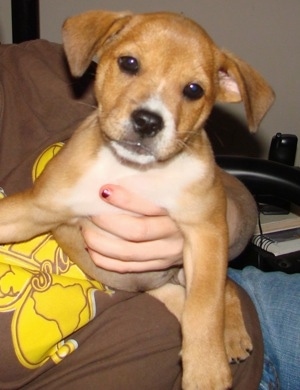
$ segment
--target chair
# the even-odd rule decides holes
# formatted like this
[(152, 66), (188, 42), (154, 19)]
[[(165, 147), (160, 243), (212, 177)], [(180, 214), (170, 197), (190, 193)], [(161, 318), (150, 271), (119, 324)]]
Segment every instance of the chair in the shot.
[[(255, 158), (230, 156), (217, 156), (217, 161), (220, 166), (243, 182), (256, 199), (259, 204), (262, 198), (264, 202), (269, 200), (276, 206), (284, 201), (287, 204), (292, 203), (300, 207), (300, 169), (298, 168), (267, 160)], [(299, 251), (286, 255), (276, 257), (252, 244), (251, 243), (239, 257), (230, 263), (231, 267), (240, 269), (247, 265), (253, 265), (266, 271), (271, 271), (276, 270), (288, 273), (300, 273), (300, 246)]]

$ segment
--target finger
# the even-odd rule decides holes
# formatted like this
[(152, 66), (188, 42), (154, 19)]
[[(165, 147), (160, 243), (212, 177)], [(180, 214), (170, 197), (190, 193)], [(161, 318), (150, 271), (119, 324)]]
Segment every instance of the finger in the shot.
[[(162, 259), (168, 259), (169, 263), (161, 266), (165, 268), (171, 263), (182, 257), (183, 239), (182, 235), (179, 230), (175, 230), (174, 234), (170, 235), (167, 232), (167, 238), (159, 238), (155, 240), (138, 242), (126, 240), (99, 228), (98, 226), (94, 225), (92, 221), (86, 219), (82, 225), (82, 233), (87, 247), (90, 251), (90, 253), (95, 252), (93, 260), (97, 258), (96, 252), (99, 254), (99, 259), (103, 260), (103, 258), (116, 259), (122, 262), (145, 262)], [(156, 217), (160, 219), (164, 217)]]
[(103, 230), (126, 240), (135, 242), (150, 241), (171, 236), (178, 232), (178, 228), (173, 220), (169, 216), (140, 217), (124, 214), (112, 214), (106, 215), (95, 216), (91, 218), (95, 225)]
[(100, 191), (100, 195), (104, 201), (124, 210), (130, 211), (137, 214), (146, 215), (162, 215), (167, 214), (165, 210), (146, 199), (133, 192), (127, 191), (124, 187), (117, 185), (108, 184), (101, 187)]
[(170, 257), (145, 261), (123, 261), (114, 258), (110, 258), (96, 252), (89, 248), (89, 253), (92, 259), (96, 265), (106, 270), (121, 273), (126, 273), (130, 272), (134, 273), (143, 272), (164, 270), (177, 265), (180, 266), (182, 263), (182, 257), (178, 254), (172, 258)]
[(169, 257), (171, 258), (182, 252), (182, 247), (181, 238), (173, 237), (169, 239), (161, 239), (153, 241), (139, 242), (130, 242), (106, 233), (100, 233), (90, 228), (88, 232), (83, 232), (86, 245), (90, 249), (106, 257), (119, 259), (121, 261), (146, 261)]

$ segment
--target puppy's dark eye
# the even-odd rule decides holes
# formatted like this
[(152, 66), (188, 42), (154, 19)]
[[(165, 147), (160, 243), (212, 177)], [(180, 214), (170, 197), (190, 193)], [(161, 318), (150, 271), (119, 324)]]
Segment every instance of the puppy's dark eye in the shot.
[(121, 70), (126, 73), (134, 75), (135, 74), (139, 71), (139, 64), (138, 60), (134, 57), (128, 56), (123, 56), (118, 58), (118, 64)]
[(183, 92), (184, 96), (191, 100), (197, 100), (201, 98), (204, 94), (204, 90), (203, 89), (199, 84), (195, 83), (191, 83), (189, 84), (188, 84), (184, 87)]

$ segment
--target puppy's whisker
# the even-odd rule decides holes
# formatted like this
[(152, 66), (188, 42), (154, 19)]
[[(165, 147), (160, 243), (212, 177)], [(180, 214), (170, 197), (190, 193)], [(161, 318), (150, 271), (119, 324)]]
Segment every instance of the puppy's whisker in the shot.
[(78, 101), (78, 104), (90, 107), (94, 109), (97, 109), (98, 107), (95, 103), (95, 105), (87, 103), (88, 102), (84, 102), (80, 101), (79, 103)]
[(192, 143), (193, 147), (189, 145), (188, 140), (182, 140), (178, 139), (176, 142), (181, 148), (191, 152), (195, 149), (193, 148), (201, 145), (201, 142), (199, 141), (195, 141)]
[(187, 141), (181, 140), (178, 139), (176, 142), (177, 146), (178, 144), (180, 148), (190, 151), (192, 151), (192, 148), (185, 142)]

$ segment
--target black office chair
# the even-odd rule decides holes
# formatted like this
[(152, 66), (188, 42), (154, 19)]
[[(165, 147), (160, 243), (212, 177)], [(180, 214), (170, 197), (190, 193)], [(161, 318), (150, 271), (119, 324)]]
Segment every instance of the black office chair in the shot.
[(235, 176), (245, 184), (250, 191), (255, 197), (264, 196), (275, 196), (284, 200), (286, 200), (300, 206), (300, 169), (283, 164), (267, 160), (255, 158), (230, 156), (217, 156), (217, 163), (224, 169)]
[[(253, 195), (257, 202), (270, 200), (275, 206), (280, 205), (287, 205), (292, 203), (300, 207), (300, 169), (298, 168), (267, 160), (255, 158), (230, 156), (218, 156), (216, 159), (218, 164), (229, 173), (235, 176), (242, 181)], [(242, 268), (246, 265), (253, 265), (266, 271), (280, 270), (289, 273), (300, 273), (300, 250), (291, 254), (274, 257), (275, 256), (250, 244), (242, 254), (229, 265), (235, 268)]]

